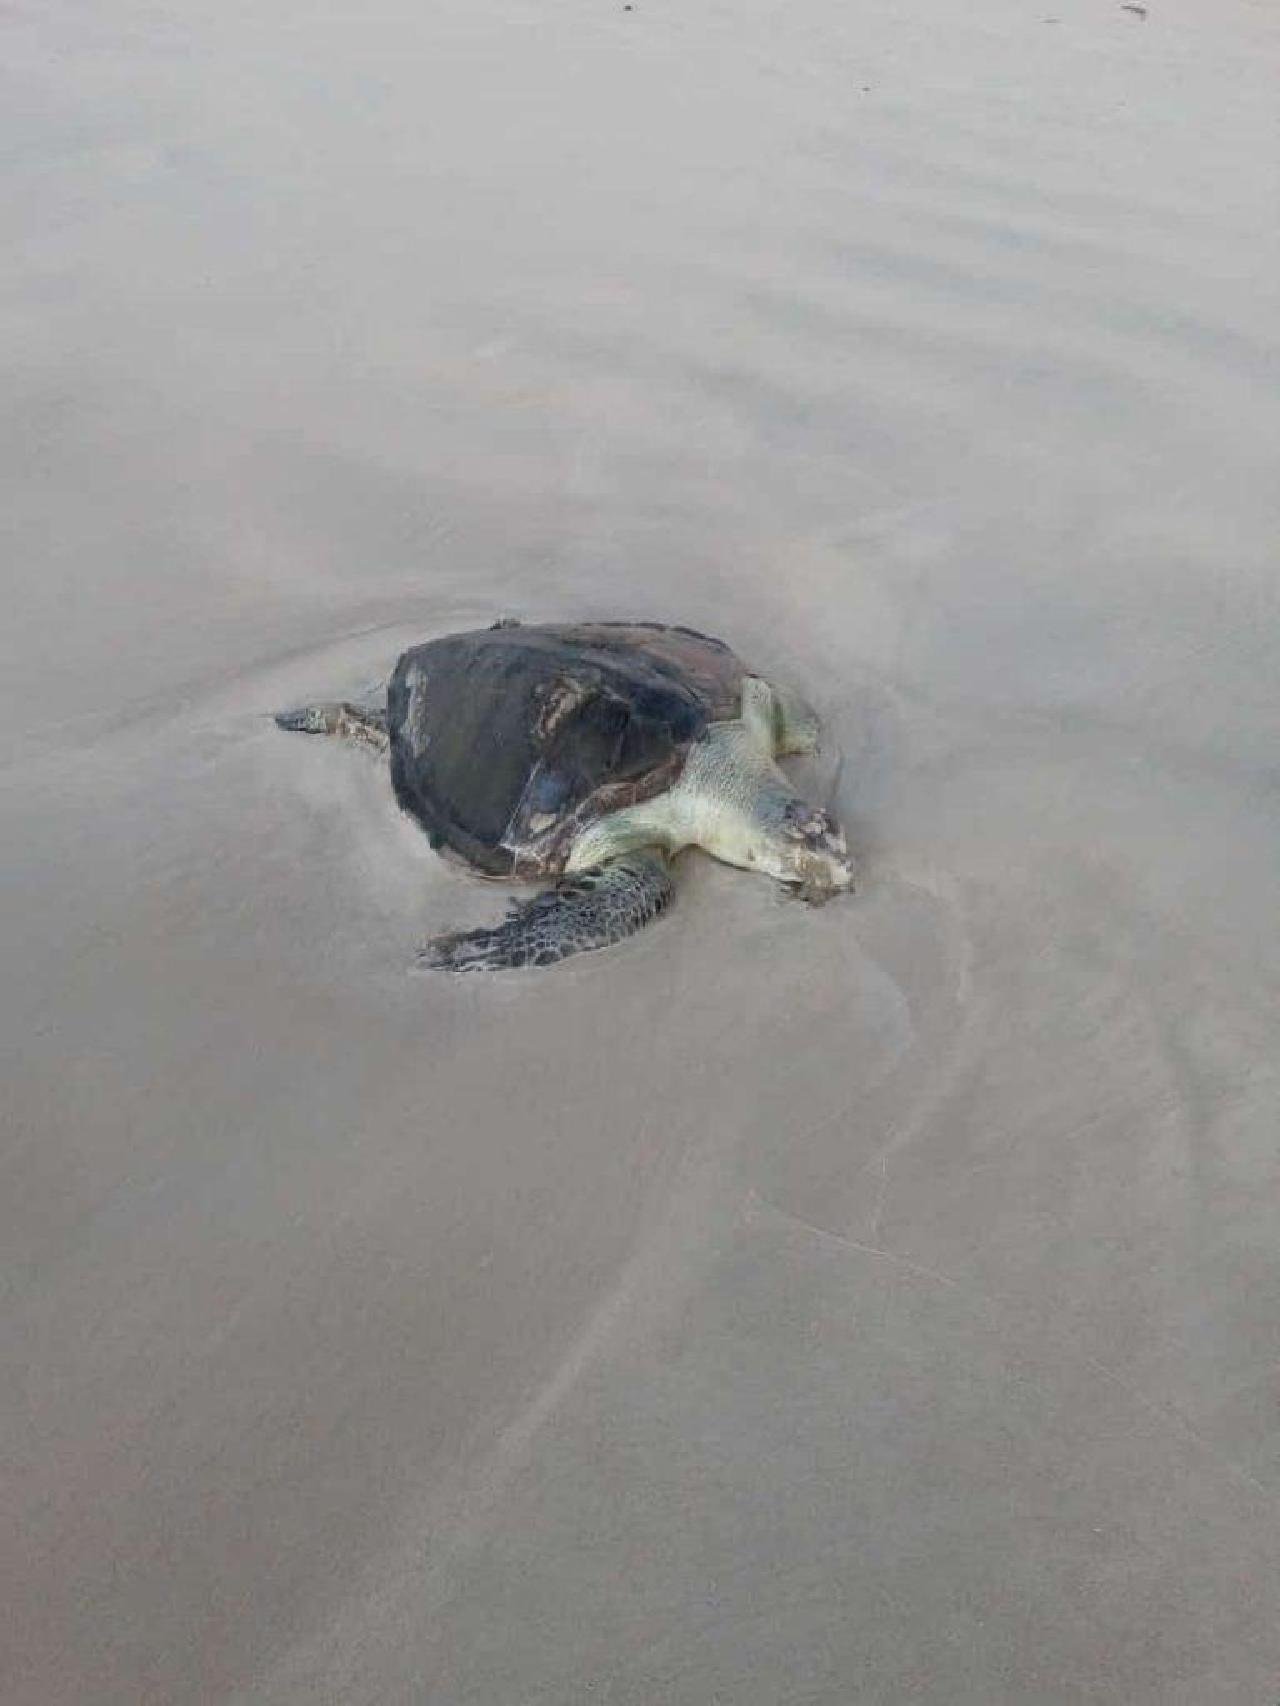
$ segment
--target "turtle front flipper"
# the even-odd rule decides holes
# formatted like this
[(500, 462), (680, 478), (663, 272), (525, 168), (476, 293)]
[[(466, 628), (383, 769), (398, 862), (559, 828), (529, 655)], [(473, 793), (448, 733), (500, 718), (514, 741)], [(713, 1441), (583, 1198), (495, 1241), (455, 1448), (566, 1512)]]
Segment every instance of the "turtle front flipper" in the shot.
[(658, 852), (646, 850), (626, 854), (608, 863), (575, 873), (528, 902), (514, 902), (507, 918), (497, 926), (444, 935), (433, 939), (419, 954), (417, 966), (455, 971), (494, 970), (550, 965), (571, 955), (605, 948), (640, 929), (667, 908), (675, 890), (666, 858)]
[(776, 756), (811, 755), (820, 750), (821, 728), (817, 714), (801, 696), (790, 688), (774, 686), (773, 691), (773, 711), (774, 751)]

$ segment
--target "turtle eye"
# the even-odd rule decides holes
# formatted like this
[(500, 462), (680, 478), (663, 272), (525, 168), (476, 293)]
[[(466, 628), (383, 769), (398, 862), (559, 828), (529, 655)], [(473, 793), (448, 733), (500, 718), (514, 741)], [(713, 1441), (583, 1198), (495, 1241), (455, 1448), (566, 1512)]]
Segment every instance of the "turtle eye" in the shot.
[(816, 844), (832, 833), (833, 825), (827, 813), (820, 808), (816, 808), (801, 800), (793, 800), (788, 803), (784, 815), (784, 833), (793, 839)]

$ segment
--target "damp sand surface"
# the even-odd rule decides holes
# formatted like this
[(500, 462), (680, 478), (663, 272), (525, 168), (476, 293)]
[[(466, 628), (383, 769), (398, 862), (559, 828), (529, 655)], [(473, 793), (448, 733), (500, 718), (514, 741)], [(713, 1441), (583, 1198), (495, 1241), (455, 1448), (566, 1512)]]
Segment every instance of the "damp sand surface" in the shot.
[[(1091, 1702), (1269, 1706), (1280, 1688), (1280, 1177), (1277, 1173), (1280, 301), (1277, 13), (1251, 0), (883, 5), (490, 0), (340, 5), (13, 0), (4, 9), (0, 728), (0, 1215), (5, 1706), (207, 1703), (486, 1706)], [(834, 792), (864, 865), (858, 897), (811, 912), (694, 855), (672, 914), (623, 947), (540, 975), (450, 981), (406, 973), (424, 934), (495, 916), (503, 896), (431, 858), (369, 754), (279, 734), (274, 707), (377, 682), (406, 643), (503, 615), (664, 619), (706, 628), (817, 700), (831, 737), (809, 780)]]

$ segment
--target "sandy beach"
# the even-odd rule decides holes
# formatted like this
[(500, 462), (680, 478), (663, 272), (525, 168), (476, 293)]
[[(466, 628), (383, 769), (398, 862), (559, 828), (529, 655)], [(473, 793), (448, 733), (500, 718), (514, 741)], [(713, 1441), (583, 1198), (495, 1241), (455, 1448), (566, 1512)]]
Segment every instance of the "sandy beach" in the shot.
[[(4, 612), (0, 627), (0, 1465), (0, 1700), (7, 1706), (899, 1706), (1272, 1706), (1280, 1696), (1280, 608), (1280, 93), (1280, 13), (1254, 0), (683, 4), (662, 0), (368, 0), (365, 5), (12, 0), (0, 10)], [(371, 753), (279, 733), (272, 710), (377, 684), (406, 644), (505, 616), (650, 618), (704, 628), (817, 703), (829, 742), (796, 772), (834, 795), (862, 864), (858, 894), (817, 911), (783, 902), (770, 883), (689, 855), (672, 913), (629, 942), (541, 974), (411, 976), (424, 936), (497, 916), (504, 894), (433, 858)]]

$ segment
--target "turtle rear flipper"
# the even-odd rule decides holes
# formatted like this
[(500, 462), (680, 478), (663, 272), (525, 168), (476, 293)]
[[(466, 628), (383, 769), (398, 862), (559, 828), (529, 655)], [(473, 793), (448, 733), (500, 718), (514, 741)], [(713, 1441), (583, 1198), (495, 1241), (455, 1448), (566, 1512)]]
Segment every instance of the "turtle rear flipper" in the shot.
[(665, 857), (647, 850), (626, 854), (613, 861), (563, 879), (553, 888), (526, 902), (514, 902), (507, 918), (500, 925), (440, 936), (428, 943), (418, 956), (417, 967), (457, 971), (492, 970), (549, 965), (577, 953), (605, 948), (640, 929), (663, 911), (673, 898), (674, 886)]
[(285, 731), (332, 736), (356, 740), (383, 751), (389, 746), (388, 720), (385, 708), (342, 701), (302, 706), (274, 714), (274, 722)]

